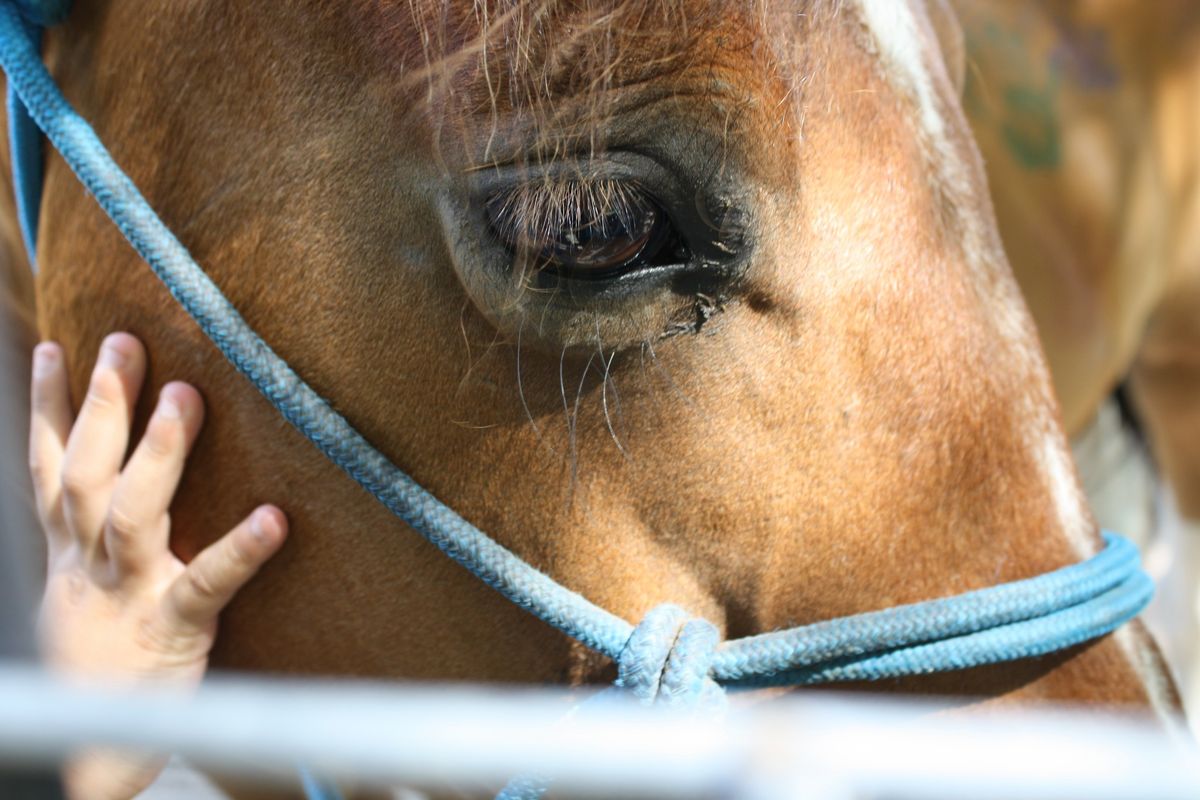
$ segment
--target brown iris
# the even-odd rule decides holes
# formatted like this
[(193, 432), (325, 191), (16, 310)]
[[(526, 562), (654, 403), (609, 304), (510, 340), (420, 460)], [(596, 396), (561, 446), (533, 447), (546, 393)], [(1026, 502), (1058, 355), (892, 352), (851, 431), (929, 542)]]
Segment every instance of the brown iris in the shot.
[(637, 184), (607, 179), (580, 180), (576, 179), (523, 185), (493, 196), (487, 203), (487, 212), (494, 231), (520, 262), (538, 271), (557, 273), (572, 278), (593, 280), (613, 277), (651, 264), (667, 240), (671, 227), (665, 213)]

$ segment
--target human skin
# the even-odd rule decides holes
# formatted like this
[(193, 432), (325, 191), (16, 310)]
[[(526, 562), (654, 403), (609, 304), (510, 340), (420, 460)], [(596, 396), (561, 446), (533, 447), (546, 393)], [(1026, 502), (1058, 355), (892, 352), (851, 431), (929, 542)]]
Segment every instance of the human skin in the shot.
[[(221, 609), (284, 541), (288, 522), (275, 506), (260, 506), (228, 533), (185, 565), (168, 548), (171, 519), (168, 508), (203, 420), (204, 404), (195, 388), (179, 382), (164, 385), (144, 436), (126, 462), (132, 413), (145, 374), (145, 350), (137, 339), (127, 334), (113, 334), (105, 340), (78, 417), (73, 419), (64, 355), (58, 344), (44, 343), (35, 350), (31, 397), (30, 460), (39, 518), (48, 542), (48, 573), (39, 622), (42, 650), (48, 666), (72, 680), (99, 680), (120, 685), (167, 685), (185, 690), (198, 684), (205, 673)], [(68, 794), (80, 800), (123, 800), (134, 797), (156, 778), (166, 758), (152, 754), (92, 752), (75, 757), (63, 772)]]

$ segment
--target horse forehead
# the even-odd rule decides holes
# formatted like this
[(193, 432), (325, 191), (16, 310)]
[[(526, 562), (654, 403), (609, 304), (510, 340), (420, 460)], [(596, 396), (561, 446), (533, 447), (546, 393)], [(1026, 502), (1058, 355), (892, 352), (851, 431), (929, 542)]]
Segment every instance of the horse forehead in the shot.
[[(592, 98), (599, 105), (631, 88), (669, 85), (695, 95), (761, 100), (770, 105), (801, 99), (802, 84), (816, 71), (836, 69), (838, 60), (853, 57), (845, 48), (855, 37), (896, 89), (914, 99), (921, 126), (936, 140), (946, 136), (946, 123), (936, 98), (936, 37), (929, 34), (921, 0), (664, 0), (654, 3), (617, 3), (607, 0), (416, 0), (371, 5), (381, 40), (409, 77), (425, 76), (432, 86), (462, 96), (471, 110), (494, 113), (532, 108), (544, 112), (558, 102)], [(860, 28), (862, 37), (829, 36), (832, 24)]]
[(936, 140), (946, 137), (946, 123), (936, 95), (935, 80), (931, 66), (930, 49), (935, 43), (934, 38), (925, 36), (921, 26), (922, 21), (908, 0), (857, 0), (856, 5), (861, 18), (871, 37), (884, 70), (895, 84), (910, 95), (917, 105), (921, 125), (927, 135)]
[(431, 0), (410, 3), (370, 4), (370, 17), (375, 26), (374, 37), (408, 77), (425, 76), (434, 88), (454, 92), (493, 110), (506, 110), (589, 96), (602, 96), (613, 90), (704, 76), (716, 91), (760, 83), (765, 76), (790, 67), (778, 58), (780, 41), (795, 43), (814, 7), (836, 7), (830, 0), (664, 0), (654, 3), (614, 3), (609, 0), (490, 0)]

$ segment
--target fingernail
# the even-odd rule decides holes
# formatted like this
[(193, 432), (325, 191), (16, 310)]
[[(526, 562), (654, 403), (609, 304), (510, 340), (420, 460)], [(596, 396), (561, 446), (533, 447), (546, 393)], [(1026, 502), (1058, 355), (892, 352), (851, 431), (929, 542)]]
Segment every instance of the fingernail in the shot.
[(274, 536), (278, 534), (278, 524), (274, 515), (269, 510), (261, 509), (255, 512), (251, 520), (251, 531), (259, 541), (266, 543), (270, 541)]
[(34, 363), (33, 368), (35, 377), (43, 377), (54, 369), (58, 362), (57, 349), (48, 345), (39, 345), (34, 352)]
[(107, 344), (102, 347), (98, 362), (100, 366), (116, 370), (121, 368), (127, 361), (127, 356), (115, 347)]
[(162, 395), (160, 399), (157, 412), (161, 418), (169, 420), (176, 420), (181, 419), (183, 415), (181, 406), (175, 401), (168, 396)]

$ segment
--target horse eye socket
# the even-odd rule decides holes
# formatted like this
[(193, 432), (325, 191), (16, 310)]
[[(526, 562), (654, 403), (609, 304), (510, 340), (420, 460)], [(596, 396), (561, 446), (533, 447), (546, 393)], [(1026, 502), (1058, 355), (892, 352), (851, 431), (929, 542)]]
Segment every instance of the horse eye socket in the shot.
[(615, 277), (654, 264), (669, 240), (673, 229), (665, 212), (639, 187), (613, 181), (598, 181), (585, 184), (579, 182), (522, 186), (493, 196), (485, 206), (493, 230), (514, 256), (535, 270), (577, 279), (594, 280)]

